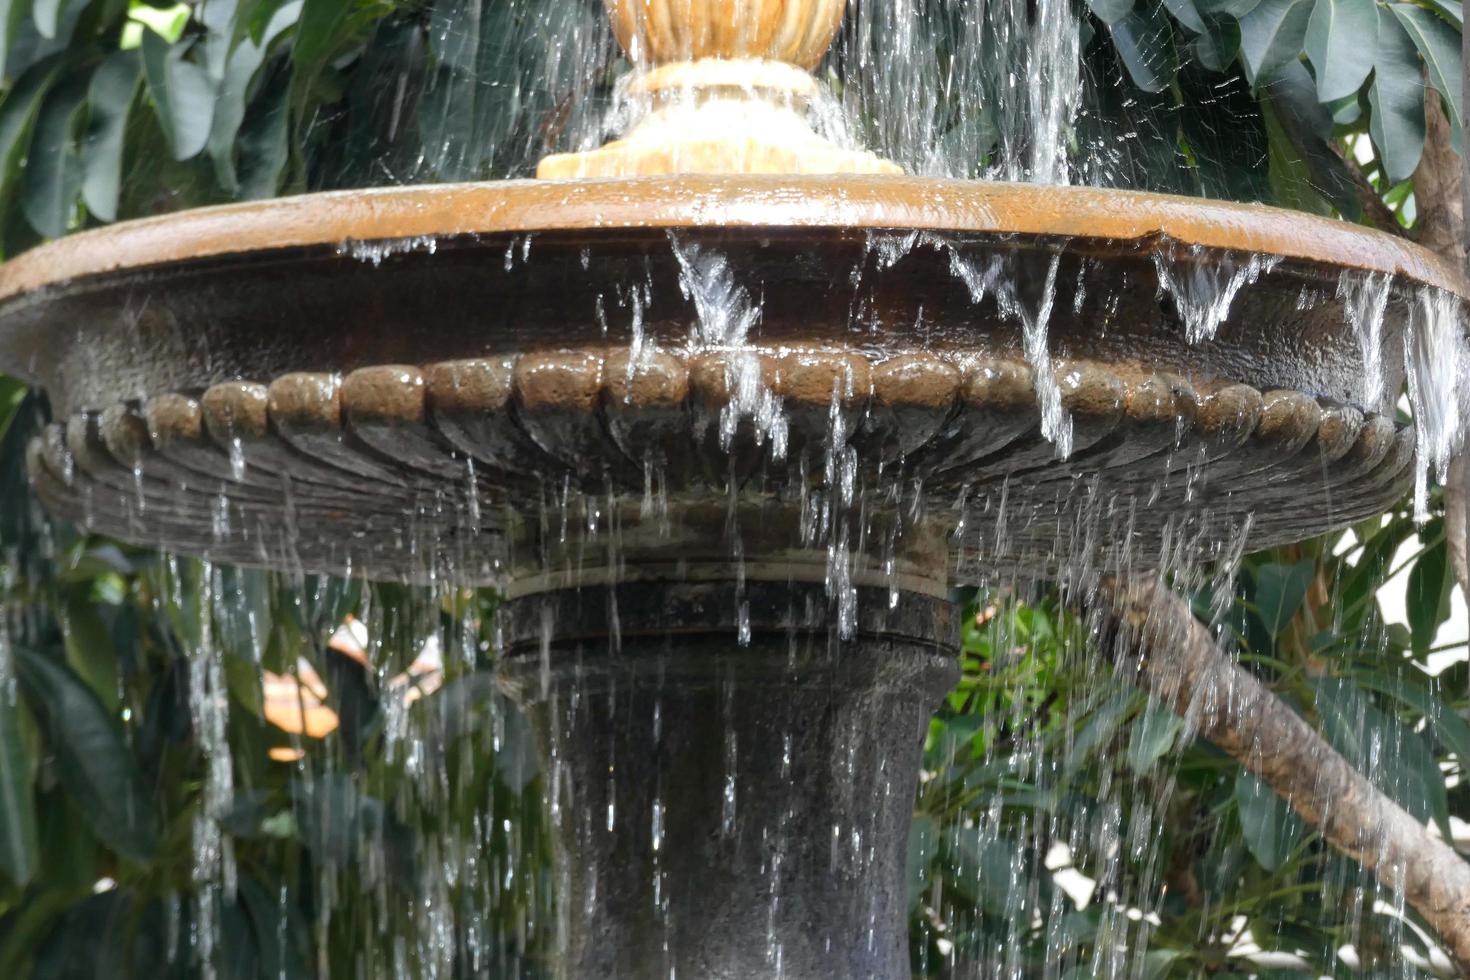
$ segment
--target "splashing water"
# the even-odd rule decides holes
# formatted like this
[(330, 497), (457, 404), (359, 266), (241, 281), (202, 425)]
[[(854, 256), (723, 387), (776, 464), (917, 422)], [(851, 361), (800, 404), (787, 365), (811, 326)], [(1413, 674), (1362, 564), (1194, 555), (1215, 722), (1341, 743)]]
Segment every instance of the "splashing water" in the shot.
[(1379, 409), (1390, 394), (1385, 391), (1383, 364), (1383, 327), (1393, 284), (1393, 276), (1387, 273), (1366, 274), (1352, 270), (1344, 270), (1339, 277), (1337, 296), (1343, 303), (1345, 314), (1356, 335), (1364, 367), (1363, 402), (1368, 408)]
[(1002, 310), (1022, 322), (1025, 358), (1032, 367), (1035, 387), (1041, 404), (1043, 436), (1054, 445), (1058, 456), (1064, 459), (1071, 455), (1073, 430), (1071, 419), (1062, 402), (1061, 393), (1050, 352), (1048, 328), (1055, 299), (1060, 254), (1053, 254), (1049, 261), (1041, 295), (1034, 307), (1021, 300), (1014, 291), (1014, 279), (999, 295)]
[(436, 253), (438, 246), (438, 240), (435, 236), (424, 235), (408, 237), (367, 241), (359, 240), (349, 240), (338, 245), (336, 254), (347, 256), (359, 261), (371, 264), (375, 268), (380, 267), (385, 260), (393, 256), (417, 252), (432, 254)]
[(1244, 257), (1210, 251), (1199, 245), (1190, 245), (1181, 252), (1178, 244), (1170, 242), (1167, 246), (1153, 251), (1153, 260), (1158, 277), (1160, 294), (1171, 296), (1184, 326), (1187, 341), (1192, 345), (1213, 340), (1230, 313), (1231, 306), (1243, 287), (1254, 283), (1264, 274), (1271, 272), (1281, 261), (1279, 256), (1253, 254)]
[(1086, 80), (1081, 69), (1082, 22), (1074, 5), (1050, 0), (1032, 6), (1021, 0), (998, 0), (984, 4), (914, 0), (857, 0), (836, 46), (835, 62), (844, 69), (841, 99), (851, 128), (861, 135), (861, 142), (919, 175), (1071, 183), (1075, 154), (1091, 152), (1074, 144), (1073, 131)]
[(696, 316), (690, 327), (690, 349), (721, 351), (728, 355), (726, 366), (731, 395), (719, 416), (719, 429), (722, 448), (730, 449), (742, 421), (752, 422), (758, 444), (768, 440), (776, 460), (785, 457), (788, 430), (780, 399), (765, 383), (765, 375), (759, 355), (749, 346), (749, 332), (760, 321), (761, 309), (747, 289), (736, 281), (734, 270), (725, 256), (692, 243), (683, 243), (672, 233), (668, 236), (680, 269), (680, 291), (694, 306)]
[(1066, 0), (1040, 0), (1036, 7), (1028, 68), (1031, 117), (1034, 129), (1025, 179), (1042, 184), (1069, 184), (1068, 153), (1072, 124), (1081, 96), (1080, 24), (1076, 6)]
[(1426, 521), (1429, 514), (1429, 476), (1431, 469), (1441, 483), (1446, 479), (1451, 456), (1459, 448), (1462, 432), (1461, 386), (1466, 365), (1466, 354), (1459, 300), (1454, 295), (1432, 287), (1420, 287), (1409, 299), (1410, 307), (1404, 342), (1404, 359), (1408, 396), (1415, 423), (1418, 461), (1414, 491), (1414, 511), (1417, 521)]
[[(1155, 568), (1211, 601), (1211, 619), (1222, 635), (1252, 517), (1202, 508), (1173, 522), (1154, 553), (1143, 553), (1133, 504), (1064, 479), (1051, 497), (1012, 481), (962, 491), (945, 531), (957, 544), (955, 579), (981, 588), (968, 634), (983, 634), (983, 707), (930, 729), (914, 844), (918, 965), (958, 978), (1150, 975), (1155, 924), (1195, 872), (1161, 866), (1160, 829), (1209, 837), (1215, 822), (1237, 819), (1232, 799), (1202, 812), (1166, 764), (1192, 740), (1197, 718), (1176, 718), (1120, 683), (1106, 659), (1060, 611), (1051, 637), (1034, 629), (1038, 577), (1060, 582), (1063, 604), (1084, 605), (1099, 577)], [(521, 718), (485, 685), (492, 627), (456, 583), (482, 577), (483, 556), (449, 557), (432, 517), (447, 499), (414, 489), (413, 515), (387, 534), (422, 558), (423, 587), (369, 586), (352, 609), (364, 631), (365, 675), (383, 703), (373, 715), (397, 769), (363, 778), (341, 731), (329, 753), (313, 747), (270, 833), (298, 832), (316, 848), (319, 939), (361, 951), (358, 974), (534, 976), (560, 941), (556, 890), (573, 891), (546, 873), (547, 827), (538, 810), (545, 790), (555, 824), (573, 826), (590, 853), (626, 827), (645, 828), (661, 861), (676, 795), (662, 785), (643, 809), (614, 805), (619, 768), (608, 748), (604, 807), (586, 813), (555, 745), (540, 768)], [(841, 84), (815, 102), (818, 129), (847, 146), (865, 142), (919, 174), (1116, 183), (1107, 148), (1072, 145), (1083, 96), (1078, 8), (1055, 0), (970, 3), (858, 0), (828, 68)], [(509, 0), (505, 36), (484, 35), (485, 60), (470, 59), (466, 4), (435, 5), (431, 44), (444, 65), (426, 84), (424, 166), (438, 178), (519, 172), (551, 142), (586, 150), (624, 123), (589, 94), (601, 83), (613, 48), (606, 29), (577, 5)], [(826, 443), (791, 466), (811, 466), (802, 543), (825, 550), (825, 590), (838, 607), (838, 634), (852, 636), (858, 615), (855, 573), (871, 564), (893, 581), (896, 532), (878, 534), (872, 518), (903, 500), (902, 460), (875, 476), (861, 471), (850, 442), (866, 420), (847, 417), (844, 388), (834, 387)], [(721, 445), (731, 450), (743, 424), (780, 461), (791, 447), (787, 408), (769, 387), (751, 339), (762, 323), (763, 295), (720, 250), (669, 235), (683, 296), (693, 308), (687, 348), (725, 354), (732, 396), (717, 421)], [(192, 928), (201, 960), (216, 959), (221, 901), (233, 902), (239, 881), (221, 821), (237, 792), (229, 764), (227, 684), (262, 665), (230, 661), (207, 614), (204, 636), (187, 650), (190, 720), (204, 749), (203, 803), (193, 827), (193, 879), (204, 895)], [(893, 270), (914, 248), (940, 248), (976, 307), (992, 301), (1019, 330), (1042, 410), (1042, 432), (1064, 459), (1074, 448), (1051, 338), (1061, 255), (1028, 278), (1012, 256), (975, 257), (941, 235), (870, 234), (877, 270)], [(1415, 512), (1426, 515), (1430, 467), (1441, 476), (1464, 427), (1457, 386), (1467, 364), (1454, 297), (1424, 289), (1413, 295), (1403, 360), (1420, 443)], [(787, 959), (775, 926), (802, 911), (787, 889), (804, 831), (788, 812), (754, 813), (740, 776), (752, 753), (727, 722), (715, 749), (721, 839), (757, 841), (769, 875), (770, 964), (778, 976)], [(1215, 339), (1242, 293), (1277, 266), (1276, 256), (1215, 256), (1171, 246), (1152, 255), (1160, 290), (1173, 299), (1191, 344)], [(616, 569), (618, 502), (566, 485), (543, 492), (547, 538)], [(1383, 404), (1382, 336), (1392, 279), (1343, 273), (1337, 294), (1362, 348), (1366, 407)], [(458, 140), (462, 85), (495, 85), (543, 112), (573, 106), (557, 126), (522, 124)], [(1355, 930), (1378, 885), (1353, 867), (1330, 865), (1321, 894)], [(267, 577), (266, 592), (293, 597), (292, 617), (324, 604), (293, 561), (290, 531), (280, 548), (262, 531), (261, 556), (297, 572)], [(608, 299), (631, 318), (631, 371), (656, 345), (651, 285), (636, 281)], [(303, 901), (296, 882), (249, 911), (259, 934), (294, 940)], [(890, 760), (862, 758), (856, 731), (833, 766), (840, 793), (868, 783), (891, 790)], [(575, 719), (603, 709), (635, 725), (659, 725), (661, 716), (634, 716), (632, 694), (619, 690), (594, 707), (589, 687), (571, 686), (554, 706)], [(342, 243), (338, 253), (372, 265), (438, 245), (429, 237)], [(652, 905), (665, 929), (677, 922), (679, 905), (658, 865), (648, 871)], [(661, 470), (645, 460), (642, 516), (669, 517)], [(1245, 955), (1247, 926), (1229, 921), (1198, 928), (1215, 948)], [(834, 825), (830, 850), (861, 875), (867, 841)], [(12, 684), (8, 610), (0, 604), (0, 697)], [(484, 521), (474, 462), (466, 459), (462, 491), (476, 529)], [(540, 691), (550, 696), (553, 621), (545, 606)], [(1036, 695), (1050, 669), (1075, 681), (1060, 704)], [(479, 73), (527, 59), (534, 86)], [(231, 595), (208, 564), (199, 583), (207, 604)], [(529, 235), (506, 248), (505, 268), (533, 264)], [(221, 498), (214, 520), (221, 537), (246, 520)], [(770, 764), (787, 773), (800, 750), (788, 731)], [(1106, 942), (1079, 946), (1075, 922), (1089, 916)], [(1109, 303), (1078, 281), (1072, 309)], [(254, 475), (237, 443), (228, 450), (235, 477)], [(438, 696), (422, 678), (465, 668)], [(750, 606), (741, 600), (738, 640), (751, 643)], [(933, 43), (942, 26), (960, 40), (948, 51)], [(728, 719), (742, 708), (727, 692), (717, 710)], [(429, 646), (444, 651), (437, 667), (418, 664)], [(1057, 643), (1056, 663), (1042, 664), (1037, 647)], [(728, 554), (745, 584), (739, 537)], [(607, 898), (594, 888), (576, 898), (593, 907)], [(192, 597), (181, 587), (167, 601), (186, 608)], [(405, 862), (397, 834), (416, 841)], [(1099, 542), (1123, 543), (1106, 558)], [(1229, 692), (1198, 691), (1201, 702)]]

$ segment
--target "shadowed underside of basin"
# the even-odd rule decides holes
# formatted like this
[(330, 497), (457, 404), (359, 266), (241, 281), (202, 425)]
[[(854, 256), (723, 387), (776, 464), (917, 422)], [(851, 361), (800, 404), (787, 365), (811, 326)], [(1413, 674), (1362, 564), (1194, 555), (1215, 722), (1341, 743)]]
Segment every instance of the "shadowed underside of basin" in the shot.
[[(758, 360), (764, 383), (782, 402), (786, 447), (780, 458), (752, 420), (742, 419), (727, 447), (720, 434), (738, 364), (730, 353), (652, 354), (632, 363), (626, 353), (587, 350), (358, 370), (344, 378), (293, 373), (271, 383), (227, 382), (193, 396), (169, 394), (55, 422), (31, 447), (31, 474), (42, 499), (56, 512), (109, 534), (246, 564), (284, 564), (389, 577), (423, 577), (435, 570), (487, 581), (533, 570), (567, 531), (584, 547), (588, 510), (606, 537), (612, 512), (660, 512), (678, 557), (718, 561), (730, 551), (726, 534), (697, 530), (700, 506), (724, 513), (732, 485), (750, 507), (797, 505), (833, 465), (850, 467), (857, 498), (966, 528), (990, 565), (1066, 559), (1077, 544), (1078, 515), (1103, 525), (1091, 545), (1100, 554), (1127, 546), (1142, 560), (1155, 553), (1167, 521), (1192, 516), (1227, 531), (1253, 514), (1252, 543), (1269, 547), (1379, 513), (1403, 492), (1412, 470), (1412, 435), (1385, 418), (1292, 391), (1260, 391), (1234, 382), (1198, 387), (1171, 373), (1125, 373), (1091, 362), (1064, 362), (1054, 369), (1073, 428), (1073, 453), (1063, 461), (1042, 433), (1031, 368), (1017, 361), (916, 352), (881, 358), (833, 350), (776, 353)], [(783, 547), (798, 548), (801, 529), (792, 527)], [(1008, 531), (994, 542), (1002, 512)]]
[[(922, 737), (935, 701), (956, 682), (959, 629), (948, 586), (995, 575), (1078, 575), (1108, 567), (1152, 567), (1301, 539), (1381, 512), (1403, 493), (1414, 470), (1414, 434), (1376, 410), (1399, 385), (1404, 325), (1417, 288), (1463, 290), (1455, 272), (1394, 239), (1281, 213), (1129, 194), (885, 179), (682, 178), (447, 188), (317, 197), (183, 215), (73, 237), (0, 267), (0, 362), (46, 387), (55, 419), (28, 447), (31, 482), (52, 512), (117, 538), (251, 566), (502, 586), (499, 679), (531, 717), (552, 780), (560, 977), (907, 977), (904, 857)], [(1203, 338), (1160, 282), (1172, 272), (1212, 290), (1261, 251), (1275, 258), (1270, 272), (1237, 294), (1218, 332)], [(1379, 351), (1362, 347), (1337, 294), (1343, 269), (1395, 275)], [(1382, 355), (1386, 390), (1368, 384), (1371, 353)]]
[[(0, 267), (0, 361), (46, 387), (57, 419), (30, 449), (31, 479), (51, 510), (114, 536), (236, 562), (415, 579), (448, 571), (469, 581), (507, 581), (614, 540), (618, 528), (653, 515), (662, 535), (640, 537), (640, 559), (729, 561), (731, 536), (708, 522), (738, 497), (739, 529), (772, 553), (795, 553), (818, 542), (800, 520), (772, 517), (816, 495), (854, 511), (877, 541), (883, 512), (952, 535), (963, 579), (967, 561), (1040, 570), (1120, 551), (1149, 562), (1180, 517), (1220, 534), (1248, 525), (1254, 547), (1302, 539), (1381, 511), (1404, 490), (1412, 470), (1412, 435), (1381, 414), (1337, 287), (1343, 269), (1395, 276), (1381, 342), (1388, 390), (1397, 389), (1403, 326), (1414, 289), (1427, 285), (1464, 293), (1457, 273), (1415, 247), (1356, 227), (1263, 209), (1130, 193), (899, 178), (686, 178), (516, 183), (310, 197), (176, 215), (74, 236)], [(1216, 335), (1194, 340), (1160, 269), (1215, 277), (1263, 252), (1277, 263), (1236, 295)], [(1072, 430), (1070, 456), (1043, 434), (1043, 405), (1054, 390)], [(1045, 358), (1026, 345), (1025, 322), (1043, 326)]]

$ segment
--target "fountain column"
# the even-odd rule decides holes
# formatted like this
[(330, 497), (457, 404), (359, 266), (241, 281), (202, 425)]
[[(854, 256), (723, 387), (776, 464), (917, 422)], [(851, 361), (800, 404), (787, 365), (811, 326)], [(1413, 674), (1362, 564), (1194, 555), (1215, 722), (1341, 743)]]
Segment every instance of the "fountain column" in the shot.
[[(675, 505), (676, 520), (634, 519), (606, 538), (613, 555), (593, 558), (551, 536), (529, 533), (521, 551), (538, 556), (533, 571), (517, 579), (502, 617), (503, 684), (533, 719), (545, 764), (556, 840), (562, 980), (625, 978), (900, 980), (909, 976), (906, 867), (908, 835), (923, 738), (935, 703), (957, 680), (958, 633), (946, 586), (947, 542), (933, 528), (913, 529), (881, 559), (841, 555), (846, 571), (835, 576), (832, 555), (802, 527), (799, 500)], [(621, 89), (637, 120), (623, 138), (595, 150), (546, 158), (537, 172), (541, 178), (621, 177), (681, 173), (898, 173), (896, 165), (817, 135), (806, 115), (818, 87), (808, 71), (820, 61), (840, 23), (846, 0), (607, 0), (614, 28), (636, 69)]]
[(619, 97), (636, 121), (621, 138), (595, 150), (546, 157), (537, 170), (542, 179), (579, 179), (696, 173), (715, 174), (898, 174), (900, 167), (860, 148), (841, 146), (815, 132), (806, 116), (820, 89), (808, 71), (821, 61), (841, 22), (847, 0), (606, 0), (614, 30), (635, 70), (620, 83)]
[(601, 549), (563, 535), (559, 526), (523, 532), (517, 546), (540, 571), (516, 577), (501, 615), (502, 685), (530, 716), (542, 756), (555, 833), (562, 956), (556, 974), (562, 980), (657, 977), (900, 980), (908, 977), (906, 856), (921, 749), (932, 709), (958, 679), (958, 618), (947, 592), (947, 537), (937, 523), (897, 525), (893, 513), (867, 517), (882, 554), (846, 556), (850, 604), (833, 594), (831, 554), (803, 542), (801, 508), (793, 501), (673, 502), (663, 518), (610, 514)]
[[(858, 623), (849, 639), (840, 639), (823, 586), (805, 582), (663, 582), (555, 591), (514, 600), (504, 612), (509, 651), (503, 681), (532, 717), (546, 765), (555, 834), (562, 951), (557, 976), (566, 980), (657, 977), (894, 980), (908, 977), (906, 854), (920, 752), (931, 709), (956, 678), (954, 611), (942, 598), (876, 588), (860, 589)], [(749, 603), (748, 640), (741, 642), (740, 596)]]

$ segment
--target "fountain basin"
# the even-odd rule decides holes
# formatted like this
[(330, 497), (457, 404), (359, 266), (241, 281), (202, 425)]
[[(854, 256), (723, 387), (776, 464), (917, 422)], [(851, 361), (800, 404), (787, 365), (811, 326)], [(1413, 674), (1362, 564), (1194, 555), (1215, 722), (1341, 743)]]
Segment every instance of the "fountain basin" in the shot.
[[(559, 906), (560, 977), (688, 976), (724, 980), (779, 976), (794, 979), (908, 977), (906, 857), (919, 756), (933, 706), (957, 679), (958, 617), (945, 600), (907, 594), (890, 607), (886, 593), (866, 595), (850, 639), (839, 640), (821, 584), (663, 582), (558, 591), (511, 601), (501, 619), (507, 647), (501, 681), (528, 714), (548, 765)], [(744, 601), (752, 611), (741, 643), (735, 613)]]
[[(1008, 574), (1058, 576), (1216, 556), (1310, 537), (1381, 512), (1401, 496), (1415, 473), (1415, 434), (1388, 413), (1403, 379), (1405, 332), (1424, 289), (1462, 301), (1470, 293), (1456, 269), (1409, 243), (1350, 225), (1264, 208), (1114, 191), (887, 177), (689, 177), (546, 181), (332, 193), (189, 212), (78, 234), (0, 265), (0, 365), (47, 390), (54, 419), (28, 448), (30, 480), (50, 511), (120, 539), (238, 564), (404, 580), (494, 584), (503, 590), (499, 678), (534, 722), (548, 776), (560, 899), (558, 976), (907, 977), (903, 854), (927, 713), (957, 675), (958, 633), (950, 586)], [(1374, 331), (1356, 329), (1340, 287), (1346, 275), (1383, 283), (1386, 312)]]
[[(31, 478), (52, 510), (118, 537), (247, 564), (292, 564), (312, 570), (419, 579), (449, 565), (467, 580), (506, 582), (545, 564), (536, 509), (563, 509), (572, 493), (626, 501), (656, 497), (672, 525), (737, 488), (749, 499), (790, 503), (829, 467), (833, 436), (855, 479), (938, 513), (1005, 493), (1018, 533), (985, 546), (986, 563), (1064, 561), (1077, 546), (1063, 516), (1087, 500), (1112, 500), (1110, 523), (1087, 547), (1148, 553), (1169, 517), (1184, 511), (1233, 528), (1251, 514), (1253, 547), (1300, 539), (1378, 512), (1401, 493), (1412, 471), (1412, 435), (1386, 415), (1336, 288), (1345, 269), (1394, 276), (1379, 343), (1386, 392), (1400, 386), (1402, 329), (1416, 289), (1468, 292), (1455, 269), (1415, 245), (1352, 225), (1270, 209), (1129, 192), (888, 177), (683, 177), (573, 182), (517, 182), (324, 194), (189, 212), (86, 232), (34, 250), (0, 267), (0, 364), (47, 389), (57, 421), (31, 448)], [(1264, 253), (1276, 263), (1237, 293), (1215, 336), (1197, 339), (1160, 273), (1212, 275)], [(1048, 395), (1070, 424), (1072, 452), (1063, 458), (1045, 424)], [(780, 439), (750, 400), (753, 389), (780, 406)], [(1332, 508), (1294, 490), (1300, 479), (1324, 480)], [(984, 539), (994, 509), (984, 506), (968, 530)], [(1028, 317), (1044, 336), (1043, 360), (1025, 335)]]

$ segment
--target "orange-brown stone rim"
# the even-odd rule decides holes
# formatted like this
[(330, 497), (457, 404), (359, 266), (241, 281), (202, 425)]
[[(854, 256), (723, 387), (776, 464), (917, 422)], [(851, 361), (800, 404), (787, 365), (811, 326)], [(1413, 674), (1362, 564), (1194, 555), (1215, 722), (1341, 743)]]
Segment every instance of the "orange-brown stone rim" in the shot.
[(580, 230), (820, 228), (1010, 234), (1022, 236), (1146, 244), (1164, 238), (1211, 248), (1264, 253), (1326, 266), (1392, 274), (1470, 298), (1470, 284), (1453, 264), (1403, 239), (1346, 222), (1270, 207), (1120, 190), (892, 176), (681, 176), (577, 181), (513, 181), (330, 192), (191, 210), (86, 231), (29, 251), (0, 266), (0, 301), (81, 279), (205, 259), (300, 248), (333, 248), (345, 242), (482, 234)]

